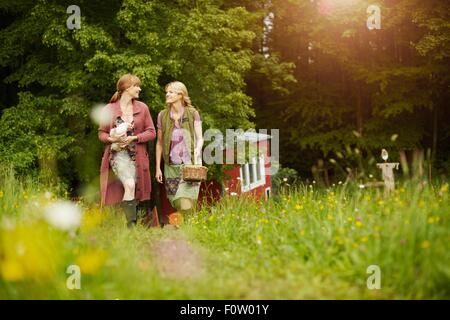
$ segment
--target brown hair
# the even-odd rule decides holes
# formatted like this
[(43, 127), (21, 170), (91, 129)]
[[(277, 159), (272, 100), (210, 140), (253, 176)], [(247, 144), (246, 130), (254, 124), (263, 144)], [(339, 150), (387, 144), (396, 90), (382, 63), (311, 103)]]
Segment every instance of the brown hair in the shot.
[(119, 79), (116, 85), (117, 90), (111, 98), (109, 103), (113, 103), (119, 100), (123, 92), (124, 91), (130, 87), (134, 85), (138, 86), (142, 85), (140, 79), (136, 76), (132, 74), (125, 74)]

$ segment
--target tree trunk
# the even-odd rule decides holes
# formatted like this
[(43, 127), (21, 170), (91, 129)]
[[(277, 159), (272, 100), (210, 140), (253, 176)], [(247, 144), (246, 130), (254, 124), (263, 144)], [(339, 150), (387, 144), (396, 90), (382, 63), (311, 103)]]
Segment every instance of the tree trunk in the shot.
[(357, 130), (360, 135), (362, 135), (363, 127), (363, 113), (362, 100), (361, 85), (359, 82), (357, 85), (357, 96), (356, 115), (356, 120)]
[(431, 155), (429, 163), (429, 181), (431, 184), (432, 174), (432, 169), (434, 165), (435, 158), (437, 146), (437, 141), (438, 121), (438, 114), (436, 104), (433, 109), (433, 135)]

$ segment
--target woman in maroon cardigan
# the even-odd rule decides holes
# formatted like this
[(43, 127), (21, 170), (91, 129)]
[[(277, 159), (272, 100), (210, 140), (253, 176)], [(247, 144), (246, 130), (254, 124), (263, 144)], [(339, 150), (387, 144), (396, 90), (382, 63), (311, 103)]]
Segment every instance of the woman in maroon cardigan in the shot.
[[(118, 79), (116, 92), (108, 105), (104, 107), (102, 121), (99, 128), (99, 138), (105, 145), (100, 172), (101, 205), (107, 205), (116, 204), (122, 202), (126, 214), (128, 228), (136, 225), (137, 216), (136, 212), (138, 201), (150, 200), (151, 185), (147, 147), (147, 142), (154, 139), (156, 135), (154, 125), (148, 107), (137, 99), (141, 90), (139, 78), (131, 74), (127, 74)], [(121, 135), (114, 134), (117, 126), (125, 122), (127, 126), (127, 132)], [(111, 168), (119, 180), (108, 181), (110, 169)], [(114, 148), (110, 147), (114, 144)]]

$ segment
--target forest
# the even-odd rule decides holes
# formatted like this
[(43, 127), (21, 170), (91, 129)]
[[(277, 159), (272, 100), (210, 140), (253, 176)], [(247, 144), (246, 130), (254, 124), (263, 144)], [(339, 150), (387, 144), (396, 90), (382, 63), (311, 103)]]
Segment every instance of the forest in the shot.
[[(450, 299), (450, 191), (450, 2), (446, 0), (88, 0), (0, 0), (0, 299), (33, 299), (116, 300), (121, 299), (221, 300)], [(191, 136), (201, 141), (201, 130), (225, 133), (230, 130), (280, 132), (268, 138), (279, 154), (278, 162), (265, 163), (266, 154), (231, 166), (235, 176), (224, 174), (228, 167), (207, 164), (208, 178), (185, 180), (185, 162), (173, 163), (171, 131), (189, 126)], [(110, 150), (116, 141), (112, 133), (120, 124), (98, 127), (98, 110), (121, 110), (126, 136), (116, 154)], [(111, 194), (110, 167), (117, 171), (117, 154), (121, 152), (131, 178), (116, 180), (116, 203), (103, 201)], [(142, 132), (127, 134), (132, 122), (142, 116)], [(199, 187), (209, 184), (217, 188), (212, 200)], [(175, 90), (174, 80), (183, 82), (189, 90), (192, 109), (183, 88)], [(157, 149), (165, 160), (164, 173), (155, 165)], [(164, 310), (170, 318), (180, 316), (175, 303)], [(164, 109), (163, 124), (155, 130), (158, 114)], [(122, 90), (116, 84), (124, 74), (128, 82)], [(273, 312), (276, 301), (264, 304)], [(120, 93), (120, 99), (109, 104), (111, 97)]]

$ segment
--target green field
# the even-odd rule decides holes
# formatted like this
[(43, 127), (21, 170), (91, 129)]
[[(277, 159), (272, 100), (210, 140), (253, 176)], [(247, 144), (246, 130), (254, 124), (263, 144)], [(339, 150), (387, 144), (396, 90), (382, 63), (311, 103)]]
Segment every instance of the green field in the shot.
[[(74, 232), (62, 231), (50, 226), (43, 217), (46, 205), (58, 199), (31, 180), (20, 182), (7, 174), (0, 186), (1, 225), (0, 230), (0, 299), (364, 299), (450, 299), (450, 254), (448, 249), (450, 240), (449, 216), (450, 208), (448, 184), (441, 184), (433, 187), (409, 182), (398, 186), (394, 194), (387, 198), (377, 189), (361, 189), (351, 185), (341, 185), (328, 189), (318, 189), (314, 186), (299, 187), (267, 201), (257, 201), (247, 198), (227, 197), (213, 207), (204, 207), (195, 214), (186, 218), (182, 227), (178, 230), (138, 227), (131, 231), (126, 228), (125, 219), (120, 210), (112, 208), (103, 211), (82, 201), (77, 204), (84, 210), (81, 226)], [(81, 268), (80, 289), (68, 290), (66, 283), (70, 274), (65, 272), (71, 264)], [(367, 280), (371, 275), (366, 270), (371, 265), (379, 266), (381, 273), (381, 289), (368, 289)]]

